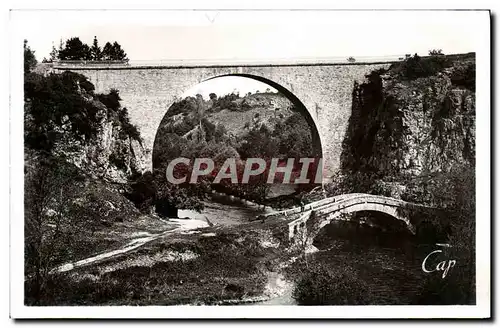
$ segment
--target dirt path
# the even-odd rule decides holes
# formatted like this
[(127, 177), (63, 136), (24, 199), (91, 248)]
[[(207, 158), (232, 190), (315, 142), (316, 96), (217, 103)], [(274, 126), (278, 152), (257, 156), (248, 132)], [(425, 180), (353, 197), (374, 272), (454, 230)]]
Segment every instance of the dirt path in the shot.
[(67, 272), (79, 267), (93, 263), (101, 260), (111, 258), (115, 256), (129, 252), (157, 239), (166, 235), (181, 231), (187, 231), (200, 228), (208, 227), (208, 223), (206, 221), (185, 219), (170, 219), (167, 223), (172, 223), (179, 224), (179, 227), (146, 237), (137, 238), (129, 242), (123, 247), (119, 249), (102, 253), (79, 261), (66, 263), (55, 268), (50, 272)]

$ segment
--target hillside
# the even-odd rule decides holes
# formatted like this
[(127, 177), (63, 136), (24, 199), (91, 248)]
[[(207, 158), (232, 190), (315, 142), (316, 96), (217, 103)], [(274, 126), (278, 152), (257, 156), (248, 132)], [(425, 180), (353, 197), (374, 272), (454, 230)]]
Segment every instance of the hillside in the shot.
[(233, 102), (238, 106), (237, 110), (226, 108), (216, 108), (208, 113), (207, 117), (210, 122), (214, 124), (221, 123), (230, 134), (240, 137), (251, 129), (256, 125), (261, 124), (274, 128), (278, 122), (283, 122), (293, 114), (292, 107), (292, 103), (285, 97), (278, 93), (267, 93), (263, 94), (250, 94)]
[(190, 158), (194, 158), (198, 155), (224, 159), (230, 157), (242, 158), (257, 157), (263, 158), (312, 157), (315, 151), (312, 142), (312, 136), (310, 128), (305, 118), (295, 110), (290, 101), (280, 94), (274, 93), (260, 93), (241, 96), (234, 94), (226, 95), (220, 98), (205, 100), (200, 96), (196, 98), (189, 97), (173, 104), (168, 111), (161, 123), (156, 136), (153, 154), (153, 164), (155, 168), (165, 165), (168, 161), (180, 156)]

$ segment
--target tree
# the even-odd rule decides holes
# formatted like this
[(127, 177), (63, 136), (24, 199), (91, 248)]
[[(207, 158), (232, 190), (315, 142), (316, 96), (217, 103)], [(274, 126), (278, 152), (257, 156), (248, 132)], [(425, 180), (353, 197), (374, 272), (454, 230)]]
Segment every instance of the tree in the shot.
[(97, 61), (102, 59), (102, 51), (99, 45), (98, 46), (98, 41), (95, 35), (94, 37), (93, 44), (90, 50), (91, 52), (91, 59)]
[(127, 58), (127, 56), (123, 49), (122, 49), (120, 44), (119, 44), (115, 41), (113, 44), (113, 56), (114, 56), (113, 60), (126, 60)]
[(80, 93), (85, 92), (89, 94), (93, 92), (94, 86), (82, 75), (67, 71), (61, 74), (50, 74), (46, 77), (32, 72), (26, 76), (24, 85), (25, 109), (24, 125), (25, 145), (34, 149), (50, 151), (59, 143), (63, 144), (72, 141), (88, 142), (94, 136), (98, 128), (100, 108), (93, 103), (85, 100)]
[[(178, 209), (190, 209), (200, 211), (203, 209), (203, 204), (200, 200), (205, 199), (206, 195), (209, 191), (208, 183), (203, 179), (196, 184), (185, 183), (178, 185), (173, 184), (167, 181), (164, 170), (156, 170), (152, 173), (146, 172), (130, 185), (131, 191), (126, 196), (141, 210), (147, 212), (154, 208), (159, 215), (167, 217), (178, 217)], [(176, 167), (174, 175), (181, 170), (185, 170)]]
[(106, 42), (106, 43), (102, 50), (102, 59), (105, 60), (112, 60), (113, 55), (112, 52), (113, 52), (112, 48), (113, 48), (111, 43), (110, 42)]
[(23, 44), (24, 50), (24, 71), (25, 73), (29, 73), (31, 69), (32, 69), (36, 66), (37, 62), (35, 55), (35, 53), (28, 45), (28, 41), (24, 39), (24, 46)]
[(430, 56), (434, 56), (443, 55), (442, 50), (440, 49), (431, 49), (430, 51), (429, 49), (429, 54)]
[(50, 53), (48, 54), (50, 55), (49, 62), (53, 62), (57, 60), (59, 52), (55, 47), (53, 43), (52, 45), (52, 49)]
[(67, 247), (74, 243), (75, 223), (80, 221), (76, 218), (79, 214), (74, 211), (74, 205), (72, 200), (81, 187), (78, 183), (82, 178), (77, 168), (63, 160), (54, 157), (41, 155), (34, 156), (30, 153), (32, 160), (26, 163), (25, 174), (25, 268), (26, 293), (27, 297), (32, 299), (35, 304), (42, 298), (47, 281), (52, 270), (59, 262), (63, 255), (70, 252), (71, 247)]
[(59, 51), (59, 59), (64, 60), (91, 60), (91, 52), (89, 46), (85, 44), (77, 37), (73, 37), (66, 41), (65, 48)]
[(58, 53), (58, 57), (56, 58), (61, 59), (59, 54), (60, 54), (63, 49), (63, 42), (61, 37), (59, 44)]
[(352, 57), (350, 57), (346, 60), (351, 63), (353, 63), (357, 60), (355, 58), (351, 56)]
[(112, 44), (109, 42), (106, 43), (102, 51), (102, 59), (107, 60), (127, 60), (127, 56), (123, 49), (122, 49), (120, 43), (119, 45), (116, 41)]

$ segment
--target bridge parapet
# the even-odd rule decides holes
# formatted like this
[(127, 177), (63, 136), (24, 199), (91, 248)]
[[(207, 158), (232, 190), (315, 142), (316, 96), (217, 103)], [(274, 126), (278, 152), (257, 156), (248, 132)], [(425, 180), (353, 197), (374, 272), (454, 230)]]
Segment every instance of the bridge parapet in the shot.
[(301, 229), (306, 229), (306, 223), (310, 220), (313, 215), (316, 218), (324, 218), (316, 229), (315, 233), (319, 232), (322, 228), (333, 220), (339, 218), (341, 214), (362, 211), (375, 211), (385, 213), (395, 218), (404, 222), (412, 233), (415, 233), (415, 229), (409, 219), (401, 215), (397, 209), (410, 205), (420, 207), (424, 207), (423, 205), (415, 204), (401, 200), (383, 196), (364, 194), (347, 194), (327, 199), (317, 202), (317, 206), (306, 208), (307, 212), (302, 215), (298, 218), (288, 222), (289, 238), (293, 239)]
[[(324, 199), (306, 204), (303, 208), (304, 211), (308, 211), (320, 208), (339, 201), (348, 199), (366, 194), (358, 193), (352, 193), (350, 194), (345, 194), (332, 197), (324, 198)], [(289, 220), (292, 216), (303, 212), (301, 207), (294, 207), (289, 209), (278, 211), (262, 215), (254, 219), (262, 219), (281, 218), (284, 220)]]
[(105, 60), (101, 61), (85, 60), (59, 60), (61, 61), (56, 61), (52, 63), (53, 69), (61, 70), (76, 69), (92, 69), (109, 68), (130, 67), (129, 60)]

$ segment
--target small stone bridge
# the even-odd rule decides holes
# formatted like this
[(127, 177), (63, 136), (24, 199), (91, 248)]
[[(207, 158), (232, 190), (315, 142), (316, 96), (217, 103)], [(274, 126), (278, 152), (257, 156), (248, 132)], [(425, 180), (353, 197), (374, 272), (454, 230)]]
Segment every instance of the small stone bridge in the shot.
[(288, 229), (288, 236), (291, 241), (295, 240), (300, 236), (307, 238), (307, 242), (311, 244), (316, 236), (322, 228), (334, 220), (341, 220), (343, 214), (352, 213), (362, 211), (372, 211), (384, 213), (394, 218), (403, 222), (407, 227), (409, 231), (415, 234), (415, 228), (408, 218), (402, 214), (400, 210), (410, 205), (413, 207), (426, 207), (422, 205), (406, 202), (402, 200), (383, 196), (360, 193), (351, 193), (328, 198), (307, 204), (303, 208), (299, 207), (293, 208), (264, 215), (264, 219), (277, 218), (287, 221)]

